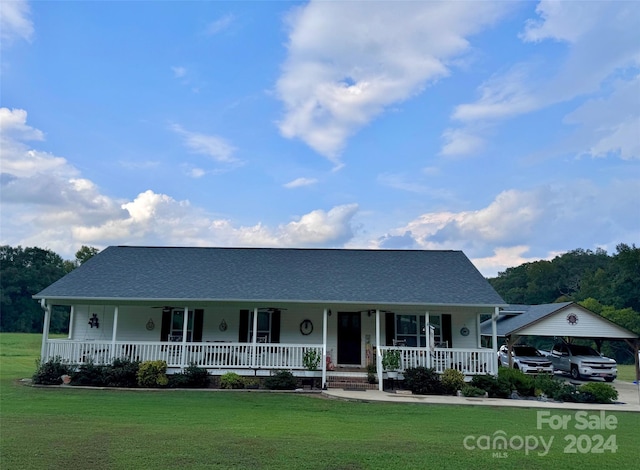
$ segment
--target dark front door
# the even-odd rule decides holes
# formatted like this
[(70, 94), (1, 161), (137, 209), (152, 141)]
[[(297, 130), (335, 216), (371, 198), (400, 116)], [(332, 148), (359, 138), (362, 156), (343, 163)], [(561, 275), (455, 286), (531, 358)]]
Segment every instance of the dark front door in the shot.
[(346, 364), (361, 365), (361, 316), (360, 312), (338, 312), (338, 364)]

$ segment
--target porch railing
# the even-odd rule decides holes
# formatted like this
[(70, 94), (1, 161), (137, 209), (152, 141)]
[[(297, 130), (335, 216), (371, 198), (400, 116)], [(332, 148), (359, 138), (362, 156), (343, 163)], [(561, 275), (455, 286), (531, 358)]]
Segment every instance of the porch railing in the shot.
[(494, 374), (496, 357), (493, 350), (487, 349), (436, 348), (432, 351), (424, 348), (385, 346), (381, 346), (379, 354), (383, 354), (387, 350), (400, 350), (400, 371), (419, 366), (430, 368), (434, 368), (436, 372), (441, 373), (446, 369), (455, 369), (460, 371), (467, 375)]
[(76, 365), (82, 365), (91, 362), (96, 365), (109, 364), (115, 359), (125, 359), (137, 361), (164, 360), (170, 368), (183, 367), (193, 363), (205, 368), (248, 369), (304, 369), (303, 358), (306, 351), (311, 349), (322, 355), (322, 345), (295, 344), (218, 343), (131, 342), (56, 340), (47, 340), (44, 361), (60, 356), (63, 362)]

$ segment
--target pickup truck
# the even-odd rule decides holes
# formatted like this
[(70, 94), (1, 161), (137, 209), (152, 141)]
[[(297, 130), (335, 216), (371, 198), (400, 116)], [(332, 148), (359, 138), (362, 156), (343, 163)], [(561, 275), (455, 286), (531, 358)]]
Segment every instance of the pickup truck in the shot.
[(570, 374), (573, 379), (596, 377), (600, 377), (608, 382), (612, 382), (617, 376), (617, 364), (615, 360), (602, 356), (595, 350), (587, 346), (578, 345), (561, 342), (556, 342), (548, 356), (552, 363), (554, 370)]

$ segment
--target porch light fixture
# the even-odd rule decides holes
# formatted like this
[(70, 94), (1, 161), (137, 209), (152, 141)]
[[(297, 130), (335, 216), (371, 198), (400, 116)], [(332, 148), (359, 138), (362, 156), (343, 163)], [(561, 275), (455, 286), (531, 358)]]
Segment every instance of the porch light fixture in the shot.
[(99, 328), (99, 321), (98, 317), (96, 313), (93, 313), (88, 322), (91, 328)]

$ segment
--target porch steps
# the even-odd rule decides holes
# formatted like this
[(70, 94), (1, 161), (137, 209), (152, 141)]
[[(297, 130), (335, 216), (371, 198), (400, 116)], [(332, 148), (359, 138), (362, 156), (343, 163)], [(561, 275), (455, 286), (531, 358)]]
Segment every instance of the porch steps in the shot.
[(372, 384), (368, 383), (366, 377), (327, 377), (327, 388), (334, 388), (348, 390), (378, 390), (378, 384)]

